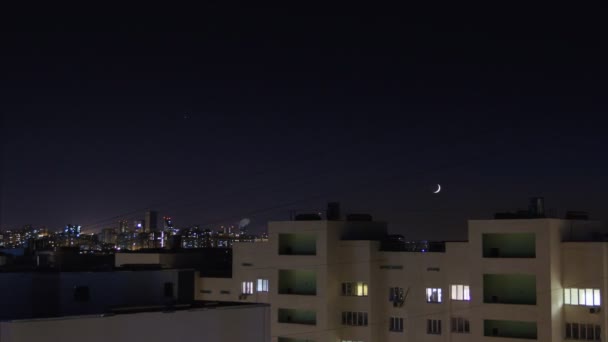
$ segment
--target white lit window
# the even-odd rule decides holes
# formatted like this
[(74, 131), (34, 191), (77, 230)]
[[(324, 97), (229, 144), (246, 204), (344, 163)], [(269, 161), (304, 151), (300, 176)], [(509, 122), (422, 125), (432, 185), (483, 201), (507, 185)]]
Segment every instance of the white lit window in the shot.
[(251, 281), (246, 281), (242, 283), (242, 293), (245, 294), (253, 294), (253, 282)]
[(268, 292), (269, 290), (269, 280), (265, 279), (257, 279), (257, 291), (260, 292)]
[(368, 296), (368, 284), (363, 282), (344, 282), (346, 283), (342, 283), (342, 295), (345, 296)]
[(451, 285), (451, 299), (454, 300), (465, 301), (469, 301), (471, 300), (470, 295), (470, 289), (469, 285)]
[(565, 288), (564, 291), (564, 303), (568, 305), (594, 306), (601, 306), (600, 289), (594, 289), (586, 288), (588, 289), (569, 288)]
[(426, 290), (426, 294), (427, 302), (430, 303), (441, 303), (442, 301), (442, 289), (440, 288), (427, 288)]

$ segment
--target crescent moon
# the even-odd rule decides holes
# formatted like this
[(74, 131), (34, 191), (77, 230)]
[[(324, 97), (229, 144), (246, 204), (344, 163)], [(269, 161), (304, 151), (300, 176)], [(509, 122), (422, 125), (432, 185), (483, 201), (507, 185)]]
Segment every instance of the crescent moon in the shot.
[(435, 193), (436, 194), (440, 192), (441, 190), (441, 185), (439, 184), (437, 184), (438, 188), (437, 190), (432, 193)]

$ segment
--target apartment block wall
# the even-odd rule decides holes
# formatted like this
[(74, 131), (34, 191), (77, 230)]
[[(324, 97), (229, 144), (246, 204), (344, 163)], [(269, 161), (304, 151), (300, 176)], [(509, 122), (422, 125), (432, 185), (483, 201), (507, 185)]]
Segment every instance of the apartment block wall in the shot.
[[(196, 298), (207, 300), (226, 300), (226, 295), (200, 292), (205, 290), (231, 286), (230, 300), (271, 303), (271, 329), (274, 342), (281, 337), (322, 342), (351, 341), (494, 341), (515, 342), (522, 338), (498, 336), (506, 332), (501, 324), (489, 329), (485, 322), (529, 322), (536, 325), (536, 341), (564, 341), (566, 322), (592, 323), (602, 325), (602, 338), (605, 339), (606, 316), (603, 309), (598, 313), (590, 313), (589, 307), (564, 305), (564, 287), (601, 288), (602, 307), (605, 307), (605, 294), (608, 289), (604, 268), (608, 265), (608, 243), (564, 242), (565, 233), (573, 227), (570, 221), (553, 219), (523, 219), (519, 220), (469, 220), (469, 240), (465, 242), (448, 242), (443, 253), (381, 251), (379, 241), (344, 240), (345, 222), (312, 221), (274, 222), (269, 225), (269, 243), (236, 244), (234, 252), (234, 273), (231, 279), (200, 278)], [(312, 270), (316, 272), (316, 295), (278, 294), (279, 270)], [(500, 234), (498, 240), (505, 236), (506, 241), (516, 241), (521, 236), (533, 236), (532, 255), (513, 255), (489, 255), (484, 246), (484, 234)], [(316, 238), (316, 255), (283, 255), (279, 253), (279, 234), (312, 233)], [(315, 325), (278, 322), (278, 307), (316, 311)], [(270, 291), (239, 298), (241, 282), (269, 279)], [(342, 325), (342, 312), (367, 312), (369, 323), (365, 326)], [(490, 283), (489, 279), (525, 281), (520, 284), (505, 284), (505, 294), (484, 293), (484, 281)], [(341, 291), (344, 282), (362, 282), (367, 284), (368, 296), (344, 296)], [(470, 301), (451, 300), (451, 285), (469, 285)], [(402, 305), (396, 305), (389, 300), (390, 287), (402, 287), (406, 295)], [(451, 332), (451, 318), (461, 318), (469, 321), (469, 332)], [(427, 288), (441, 288), (443, 297), (440, 303), (427, 303)], [(390, 317), (403, 318), (403, 332), (389, 331)], [(428, 334), (427, 320), (442, 321), (441, 334)], [(510, 294), (528, 291), (521, 302), (510, 302)], [(533, 288), (519, 285), (533, 283)], [(532, 240), (524, 240), (524, 245)]]

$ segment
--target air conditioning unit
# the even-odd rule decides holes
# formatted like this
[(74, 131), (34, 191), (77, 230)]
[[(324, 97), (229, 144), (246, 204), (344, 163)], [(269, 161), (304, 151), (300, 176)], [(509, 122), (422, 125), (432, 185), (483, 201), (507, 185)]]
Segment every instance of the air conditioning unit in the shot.
[(589, 309), (589, 313), (593, 314), (598, 313), (602, 310), (601, 309), (600, 307), (593, 307)]

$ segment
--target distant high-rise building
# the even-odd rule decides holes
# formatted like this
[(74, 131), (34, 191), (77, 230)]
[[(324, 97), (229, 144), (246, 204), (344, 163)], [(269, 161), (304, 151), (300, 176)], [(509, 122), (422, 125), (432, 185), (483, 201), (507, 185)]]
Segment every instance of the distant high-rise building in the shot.
[(174, 228), (172, 220), (172, 218), (168, 216), (164, 216), (166, 217), (163, 217), (164, 221), (164, 230), (166, 231), (170, 231)]
[(81, 226), (77, 225), (68, 224), (64, 229), (63, 234), (63, 238), (64, 246), (72, 246), (77, 245), (78, 239), (80, 236), (81, 230)]
[(120, 220), (119, 223), (119, 232), (121, 233), (125, 233), (129, 231), (129, 225), (128, 220)]
[(109, 244), (116, 244), (117, 240), (117, 234), (115, 229), (113, 228), (106, 228), (101, 230), (100, 239), (102, 243)]
[(146, 232), (150, 232), (157, 231), (158, 229), (158, 213), (157, 211), (147, 210), (145, 214), (145, 222), (144, 231)]

